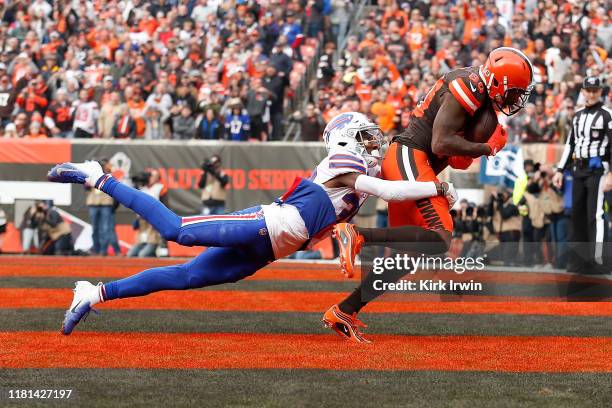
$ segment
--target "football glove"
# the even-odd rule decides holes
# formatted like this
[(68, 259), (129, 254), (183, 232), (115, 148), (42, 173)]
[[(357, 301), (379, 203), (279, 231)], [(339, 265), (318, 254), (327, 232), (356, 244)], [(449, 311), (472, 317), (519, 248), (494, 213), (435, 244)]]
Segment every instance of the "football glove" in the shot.
[(507, 133), (505, 129), (499, 123), (492, 135), (489, 139), (486, 144), (490, 147), (491, 151), (489, 156), (494, 156), (503, 149), (507, 142)]
[(441, 182), (435, 182), (439, 197), (440, 196), (444, 196), (447, 200), (450, 208), (452, 208), (458, 199), (458, 195), (454, 187), (453, 183)]

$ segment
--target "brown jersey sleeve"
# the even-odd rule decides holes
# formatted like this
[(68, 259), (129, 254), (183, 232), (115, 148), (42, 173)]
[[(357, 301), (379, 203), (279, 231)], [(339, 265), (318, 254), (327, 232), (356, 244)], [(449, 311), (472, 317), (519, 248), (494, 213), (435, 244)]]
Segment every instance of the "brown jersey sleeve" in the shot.
[(484, 85), (477, 76), (474, 81), (467, 76), (459, 76), (448, 83), (449, 91), (468, 113), (473, 116), (480, 107), (485, 103), (485, 99), (487, 96), (484, 90)]

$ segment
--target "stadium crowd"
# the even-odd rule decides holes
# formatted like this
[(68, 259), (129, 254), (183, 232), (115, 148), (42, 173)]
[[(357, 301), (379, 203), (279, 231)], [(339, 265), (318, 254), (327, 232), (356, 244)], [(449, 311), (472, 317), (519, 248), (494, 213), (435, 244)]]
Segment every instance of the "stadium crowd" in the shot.
[(283, 113), (286, 102), (305, 70), (305, 62), (313, 57), (316, 44), (338, 32), (338, 19), (347, 13), (351, 6), (349, 1), (249, 0), (129, 1), (103, 0), (35, 0), (31, 2), (18, 0), (1, 2), (2, 22), (0, 26), (0, 112), (1, 130), (4, 137), (38, 137), (185, 139), (279, 140), (283, 133)]
[[(573, 107), (580, 105), (579, 90), (584, 75), (602, 75), (609, 85), (612, 63), (608, 55), (612, 40), (611, 12), (603, 0), (583, 1), (488, 0), (484, 1), (448, 0), (415, 1), (381, 0), (370, 6), (341, 51), (335, 40), (347, 31), (353, 3), (345, 0), (241, 0), (139, 1), (36, 0), (3, 2), (0, 35), (0, 126), (4, 137), (80, 137), (170, 139), (280, 140), (287, 121), (299, 122), (302, 140), (320, 140), (322, 123), (341, 111), (353, 110), (366, 112), (376, 119), (385, 133), (392, 135), (407, 127), (410, 111), (440, 75), (454, 68), (482, 63), (489, 50), (504, 44), (524, 50), (535, 64), (537, 86), (525, 111), (509, 122), (511, 142), (562, 142)], [(284, 115), (296, 85), (320, 42), (321, 54), (313, 102), (293, 115)]]
[(612, 42), (611, 11), (604, 1), (584, 1), (486, 0), (482, 1), (450, 0), (412, 1), (379, 0), (379, 7), (370, 10), (359, 23), (362, 30), (350, 37), (336, 64), (332, 63), (336, 45), (327, 42), (320, 62), (317, 107), (324, 121), (343, 111), (354, 110), (368, 113), (378, 121), (384, 133), (392, 135), (406, 128), (410, 111), (441, 75), (456, 68), (483, 64), (489, 51), (500, 46), (510, 46), (523, 50), (535, 66), (535, 89), (525, 110), (508, 122), (510, 142), (563, 142), (567, 132), (568, 119), (583, 102), (579, 94), (584, 75), (601, 77), (610, 86), (612, 63), (609, 53)]

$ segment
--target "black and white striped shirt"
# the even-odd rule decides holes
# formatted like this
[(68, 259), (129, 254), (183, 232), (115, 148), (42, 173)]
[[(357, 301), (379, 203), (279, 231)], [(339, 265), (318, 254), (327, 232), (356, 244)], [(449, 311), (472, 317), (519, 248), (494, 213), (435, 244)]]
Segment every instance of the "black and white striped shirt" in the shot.
[(599, 157), (604, 161), (610, 163), (612, 152), (610, 143), (612, 140), (612, 111), (601, 102), (592, 106), (581, 109), (576, 112), (572, 121), (572, 128), (567, 140), (562, 157), (558, 165), (559, 170), (567, 169), (571, 163), (572, 155), (577, 159), (586, 159), (595, 157)]

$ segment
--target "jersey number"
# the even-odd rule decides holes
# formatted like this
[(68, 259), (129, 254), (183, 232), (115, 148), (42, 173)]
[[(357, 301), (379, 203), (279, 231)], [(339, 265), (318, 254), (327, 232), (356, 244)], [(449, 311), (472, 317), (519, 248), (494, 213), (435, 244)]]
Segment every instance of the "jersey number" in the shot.
[(424, 99), (418, 103), (413, 112), (414, 116), (420, 118), (424, 116), (424, 112), (429, 106), (436, 92), (440, 89), (443, 84), (443, 79), (439, 79), (426, 95)]
[(240, 133), (241, 128), (243, 123), (240, 121), (235, 120), (231, 122), (230, 123), (230, 131), (232, 134), (236, 134)]
[(340, 222), (344, 221), (348, 221), (358, 212), (359, 208), (359, 196), (355, 193), (350, 193), (345, 195), (341, 200), (346, 203), (346, 207), (342, 210), (338, 216), (338, 221)]

